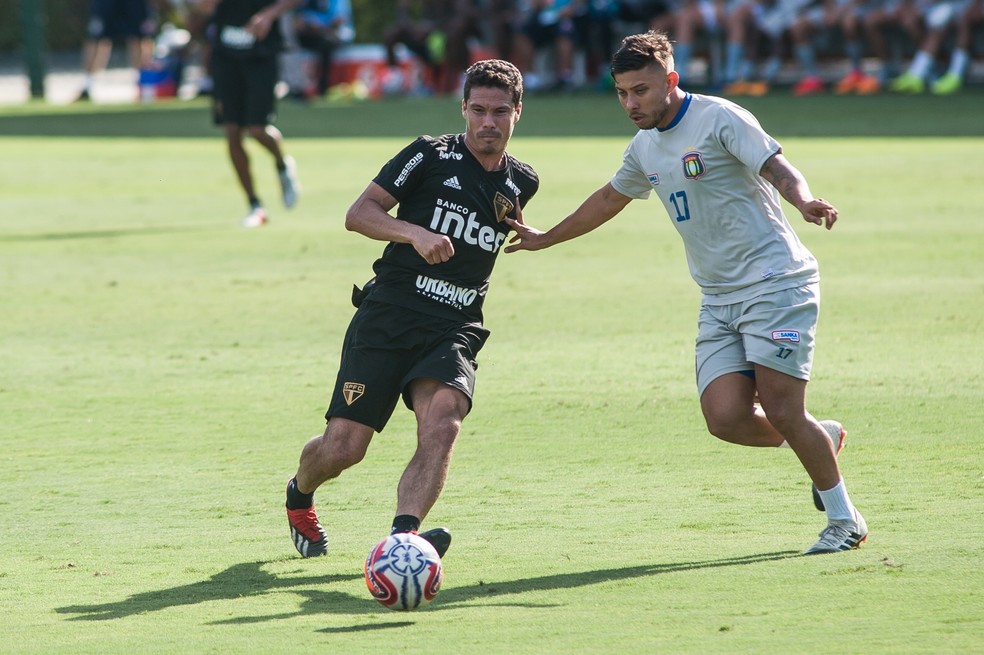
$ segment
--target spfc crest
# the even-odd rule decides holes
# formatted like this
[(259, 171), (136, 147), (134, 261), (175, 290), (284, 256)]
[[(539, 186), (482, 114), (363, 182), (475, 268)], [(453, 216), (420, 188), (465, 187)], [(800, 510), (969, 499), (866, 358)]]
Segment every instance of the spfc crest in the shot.
[(686, 178), (694, 180), (698, 179), (706, 173), (706, 168), (701, 153), (696, 151), (692, 151), (685, 154), (682, 158), (683, 171)]
[(347, 405), (351, 405), (361, 397), (365, 391), (365, 385), (360, 383), (346, 382), (344, 384), (342, 392)]
[(499, 222), (503, 222), (507, 215), (513, 210), (515, 206), (513, 202), (500, 192), (497, 191), (493, 200), (493, 202), (495, 209), (496, 220)]

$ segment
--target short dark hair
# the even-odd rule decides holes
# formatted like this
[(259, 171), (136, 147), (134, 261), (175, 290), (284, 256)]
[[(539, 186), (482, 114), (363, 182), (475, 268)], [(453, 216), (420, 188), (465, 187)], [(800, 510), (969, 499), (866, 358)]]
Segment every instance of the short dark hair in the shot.
[(612, 76), (622, 72), (640, 70), (654, 63), (659, 64), (668, 72), (673, 70), (673, 47), (666, 33), (661, 31), (651, 30), (646, 33), (631, 35), (624, 38), (619, 48), (612, 58), (611, 63), (611, 72)]
[(521, 103), (523, 94), (523, 78), (519, 70), (510, 62), (499, 59), (487, 59), (478, 61), (466, 70), (463, 92), (463, 98), (467, 102), (470, 97), (471, 89), (475, 87), (496, 88), (511, 92), (513, 103), (517, 106)]

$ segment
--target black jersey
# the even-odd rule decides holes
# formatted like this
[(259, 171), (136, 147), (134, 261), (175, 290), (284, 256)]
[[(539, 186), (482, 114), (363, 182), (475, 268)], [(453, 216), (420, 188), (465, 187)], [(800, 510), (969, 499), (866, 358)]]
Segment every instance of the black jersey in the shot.
[(263, 40), (257, 41), (253, 35), (246, 31), (245, 27), (255, 14), (274, 4), (277, 0), (221, 0), (218, 5), (210, 21), (210, 40), (216, 49), (233, 56), (256, 57), (265, 57), (274, 56), (282, 50), (282, 33), (279, 19), (273, 22), (269, 32)]
[(524, 208), (538, 190), (539, 179), (531, 167), (507, 154), (503, 170), (486, 171), (466, 147), (463, 134), (435, 137), (421, 136), (384, 165), (374, 181), (399, 201), (396, 218), (448, 236), (456, 252), (447, 262), (429, 265), (410, 244), (390, 243), (372, 267), (377, 275), (371, 299), (404, 306), (427, 314), (472, 322), (482, 322), (482, 307), (495, 261), (511, 229), (503, 219), (517, 217), (517, 204)]

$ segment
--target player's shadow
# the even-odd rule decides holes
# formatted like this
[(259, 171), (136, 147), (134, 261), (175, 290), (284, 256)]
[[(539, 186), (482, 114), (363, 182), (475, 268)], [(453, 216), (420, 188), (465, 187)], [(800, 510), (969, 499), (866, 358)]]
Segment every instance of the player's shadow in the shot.
[[(291, 590), (304, 598), (298, 607), (292, 606), (291, 611), (275, 614), (238, 617), (215, 622), (215, 624), (253, 624), (307, 615), (339, 614), (354, 615), (377, 613), (381, 609), (366, 595), (356, 595), (331, 589), (332, 584), (352, 581), (362, 577), (359, 573), (297, 576), (289, 575), (279, 576), (262, 569), (267, 562), (249, 562), (235, 565), (205, 580), (169, 589), (136, 593), (120, 601), (88, 605), (73, 605), (56, 608), (57, 613), (72, 615), (69, 620), (110, 620), (187, 605), (257, 596), (280, 590)], [(545, 591), (583, 587), (607, 582), (703, 569), (739, 566), (786, 559), (800, 555), (798, 551), (774, 552), (704, 561), (641, 565), (629, 567), (593, 570), (503, 581), (480, 582), (474, 585), (449, 587), (443, 590), (433, 609), (454, 608), (478, 599), (503, 598), (532, 591)], [(344, 630), (359, 631), (362, 626), (351, 626)], [(532, 605), (506, 600), (510, 604)], [(384, 627), (397, 627), (391, 623)]]
[(166, 226), (71, 231), (59, 232), (46, 232), (0, 235), (0, 242), (32, 242), (63, 241), (97, 239), (109, 239), (134, 236), (154, 236), (164, 234), (170, 234), (207, 231), (217, 229), (211, 226), (186, 224)]
[(498, 582), (480, 582), (476, 585), (464, 587), (453, 587), (442, 590), (434, 609), (448, 608), (478, 599), (485, 599), (534, 591), (545, 591), (574, 588), (614, 581), (702, 569), (739, 566), (787, 559), (800, 556), (799, 551), (780, 551), (774, 552), (704, 561), (641, 565), (637, 566), (568, 573)]
[(292, 589), (306, 598), (300, 610), (279, 616), (239, 619), (235, 622), (254, 622), (305, 614), (319, 614), (328, 611), (351, 613), (369, 612), (375, 609), (363, 599), (348, 594), (329, 590), (332, 584), (359, 579), (363, 576), (359, 573), (298, 576), (279, 576), (264, 570), (263, 565), (270, 563), (261, 561), (237, 564), (205, 580), (173, 588), (136, 593), (120, 601), (88, 605), (73, 605), (57, 608), (58, 614), (72, 614), (71, 620), (102, 620), (117, 619), (144, 613), (158, 611), (173, 607), (262, 595), (272, 591)]

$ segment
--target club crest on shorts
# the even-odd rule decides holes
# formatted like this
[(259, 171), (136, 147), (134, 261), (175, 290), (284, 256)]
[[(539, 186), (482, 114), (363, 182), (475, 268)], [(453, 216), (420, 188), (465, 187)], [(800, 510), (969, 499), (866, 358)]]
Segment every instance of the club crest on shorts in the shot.
[(496, 220), (502, 223), (510, 211), (512, 211), (515, 206), (512, 201), (500, 192), (497, 191), (494, 197), (493, 202), (495, 209)]
[(774, 330), (772, 333), (772, 341), (784, 341), (798, 343), (800, 340), (800, 333), (795, 330)]
[(347, 405), (351, 405), (363, 395), (365, 391), (365, 385), (360, 383), (348, 382), (344, 383), (342, 393)]
[(700, 152), (695, 151), (691, 151), (684, 154), (681, 159), (683, 166), (683, 171), (686, 178), (694, 180), (698, 179), (706, 173), (706, 167)]

